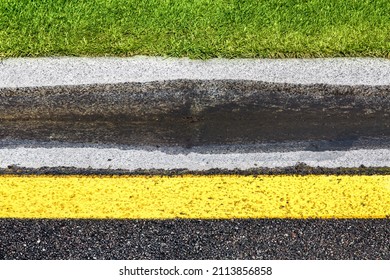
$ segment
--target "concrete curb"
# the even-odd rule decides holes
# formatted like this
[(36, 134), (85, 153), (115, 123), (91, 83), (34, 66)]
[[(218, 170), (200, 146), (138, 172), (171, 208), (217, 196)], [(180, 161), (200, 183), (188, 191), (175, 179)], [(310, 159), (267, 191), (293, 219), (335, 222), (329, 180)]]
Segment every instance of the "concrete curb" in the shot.
[(170, 58), (137, 56), (126, 58), (105, 57), (100, 58), (72, 57), (32, 58), (21, 58), (5, 59), (0, 62), (0, 88), (32, 87), (66, 85), (107, 84), (177, 80), (247, 80), (271, 83), (306, 84), (359, 85), (390, 85), (390, 60), (377, 58), (331, 58), (309, 59), (226, 59), (192, 60), (185, 58)]

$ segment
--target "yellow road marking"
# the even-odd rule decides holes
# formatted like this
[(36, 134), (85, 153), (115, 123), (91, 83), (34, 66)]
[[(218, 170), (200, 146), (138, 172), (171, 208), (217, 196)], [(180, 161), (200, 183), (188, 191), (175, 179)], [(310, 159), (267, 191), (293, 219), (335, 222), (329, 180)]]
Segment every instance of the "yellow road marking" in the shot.
[(160, 219), (183, 218), (202, 219), (255, 218), (384, 218), (390, 216), (390, 176), (335, 176), (320, 175), (300, 176), (289, 175), (267, 176), (249, 176), (219, 175), (205, 176), (191, 175), (167, 177), (162, 176), (30, 176), (4, 175), (0, 177), (0, 218), (103, 218)]

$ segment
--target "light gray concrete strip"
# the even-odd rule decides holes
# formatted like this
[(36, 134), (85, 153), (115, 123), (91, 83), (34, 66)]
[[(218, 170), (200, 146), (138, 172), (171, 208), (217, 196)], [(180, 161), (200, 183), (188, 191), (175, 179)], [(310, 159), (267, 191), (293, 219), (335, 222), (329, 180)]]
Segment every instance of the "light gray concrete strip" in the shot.
[(202, 80), (248, 80), (277, 83), (306, 84), (362, 85), (390, 85), (390, 60), (377, 58), (337, 58), (315, 59), (229, 59), (193, 60), (185, 58), (170, 58), (137, 56), (128, 58), (76, 58), (68, 57), (46, 58), (13, 58), (0, 61), (0, 88), (31, 87), (65, 85), (102, 84), (108, 84), (130, 82), (147, 82), (183, 79)]
[(30, 168), (53, 167), (64, 167), (106, 169), (121, 169), (131, 171), (138, 169), (161, 169), (165, 170), (178, 169), (187, 169), (191, 171), (202, 171), (216, 168), (232, 170), (236, 169), (243, 170), (264, 167), (269, 168), (294, 166), (298, 163), (304, 163), (312, 167), (320, 167), (335, 168), (340, 167), (351, 168), (363, 165), (367, 167), (390, 167), (390, 149), (365, 149), (346, 151), (325, 151), (321, 152), (303, 151), (266, 153), (262, 152), (246, 153), (204, 154), (199, 153), (177, 154), (168, 154), (161, 151), (129, 150), (123, 150), (115, 148), (104, 149), (92, 148), (32, 148), (18, 147), (20, 148), (0, 149), (0, 168), (11, 166)]
[(231, 143), (223, 145), (210, 144), (199, 146), (187, 146), (176, 143), (168, 146), (164, 145), (148, 145), (141, 139), (137, 142), (122, 144), (115, 143), (107, 144), (100, 144), (92, 143), (87, 141), (83, 142), (62, 142), (53, 140), (49, 141), (24, 140), (6, 139), (0, 139), (0, 149), (30, 148), (34, 149), (39, 148), (87, 148), (110, 149), (114, 148), (124, 150), (160, 151), (162, 153), (174, 155), (181, 154), (186, 155), (190, 153), (201, 154), (218, 154), (241, 153), (259, 153), (309, 151), (317, 152), (326, 151), (367, 150), (386, 149), (390, 149), (390, 137), (383, 137), (381, 138), (365, 138), (349, 140), (292, 141), (269, 142), (257, 143)]

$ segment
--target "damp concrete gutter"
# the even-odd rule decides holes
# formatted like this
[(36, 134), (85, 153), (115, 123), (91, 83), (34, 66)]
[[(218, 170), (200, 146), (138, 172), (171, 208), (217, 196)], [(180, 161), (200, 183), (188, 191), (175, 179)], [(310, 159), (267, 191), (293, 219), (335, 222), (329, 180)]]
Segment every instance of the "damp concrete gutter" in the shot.
[(299, 59), (231, 59), (197, 60), (153, 57), (113, 58), (34, 58), (6, 59), (0, 62), (0, 126), (1, 150), (0, 169), (12, 166), (27, 168), (56, 167), (129, 170), (174, 169), (182, 168), (195, 171), (222, 169), (282, 168), (301, 163), (314, 167), (338, 168), (343, 167), (385, 167), (390, 165), (390, 60), (367, 58)]

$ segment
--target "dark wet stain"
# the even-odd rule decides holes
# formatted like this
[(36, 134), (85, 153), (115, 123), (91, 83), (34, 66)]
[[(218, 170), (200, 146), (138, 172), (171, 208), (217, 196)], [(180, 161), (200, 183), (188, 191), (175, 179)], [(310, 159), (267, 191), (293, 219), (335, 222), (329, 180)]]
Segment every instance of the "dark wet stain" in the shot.
[(281, 142), (286, 141), (328, 141), (328, 145), (332, 142), (343, 142), (345, 147), (350, 146), (361, 137), (375, 137), (379, 138), (390, 137), (390, 123), (385, 120), (381, 112), (366, 116), (351, 112), (347, 115), (336, 114), (324, 116), (317, 112), (293, 112), (289, 111), (277, 112), (264, 110), (260, 112), (248, 112), (244, 114), (238, 114), (234, 113), (215, 116), (206, 116), (201, 120), (191, 120), (180, 118), (162, 121), (127, 121), (123, 120), (101, 121), (90, 121), (70, 120), (62, 121), (34, 120), (14, 121), (4, 120), (0, 122), (0, 139), (71, 142), (79, 143), (113, 144), (124, 145), (179, 146), (188, 147), (206, 145), (219, 145)]
[(286, 141), (303, 141), (310, 140), (343, 141), (346, 146), (363, 137), (390, 137), (390, 86), (372, 86), (296, 85), (267, 83), (250, 81), (197, 81), (179, 80), (175, 81), (105, 85), (68, 86), (32, 88), (0, 89), (0, 139), (73, 142), (127, 145), (159, 145), (188, 147), (215, 144), (225, 145), (242, 143), (268, 143)]

